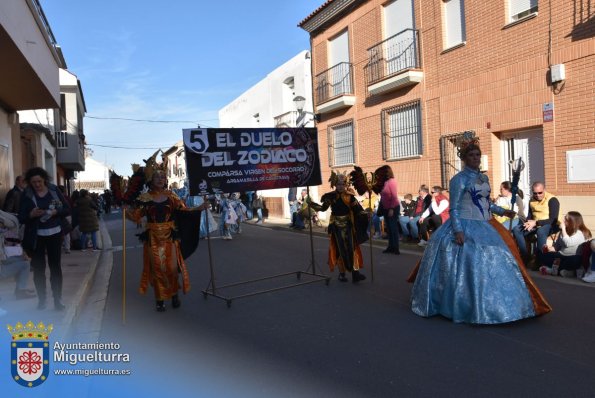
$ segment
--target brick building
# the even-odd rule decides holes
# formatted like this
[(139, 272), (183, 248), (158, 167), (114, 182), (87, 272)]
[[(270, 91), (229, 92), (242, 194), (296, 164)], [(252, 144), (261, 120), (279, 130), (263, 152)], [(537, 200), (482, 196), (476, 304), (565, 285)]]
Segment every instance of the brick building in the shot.
[(527, 165), (521, 177), (521, 188), (528, 193), (531, 181), (544, 180), (548, 190), (560, 197), (562, 211), (579, 210), (591, 227), (595, 226), (595, 103), (595, 4), (578, 0), (424, 0), (328, 0), (298, 24), (311, 36), (314, 104), (321, 118), (318, 124), (323, 181), (327, 180), (332, 169), (349, 170), (354, 163), (368, 172), (383, 164), (391, 164), (399, 184), (399, 194), (415, 193), (420, 184), (448, 186), (449, 179), (461, 168), (456, 156), (456, 147), (463, 132), (472, 131), (480, 138), (483, 154), (482, 166), (490, 178), (496, 196), (500, 182), (511, 179), (510, 161), (522, 155)]

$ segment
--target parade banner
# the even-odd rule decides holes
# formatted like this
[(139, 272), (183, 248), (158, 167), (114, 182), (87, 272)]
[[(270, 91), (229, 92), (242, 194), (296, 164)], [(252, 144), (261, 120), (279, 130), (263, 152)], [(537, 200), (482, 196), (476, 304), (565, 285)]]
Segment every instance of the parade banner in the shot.
[(183, 130), (183, 134), (190, 195), (197, 195), (240, 192), (303, 186), (313, 186), (322, 184), (321, 177), (316, 128), (198, 128)]

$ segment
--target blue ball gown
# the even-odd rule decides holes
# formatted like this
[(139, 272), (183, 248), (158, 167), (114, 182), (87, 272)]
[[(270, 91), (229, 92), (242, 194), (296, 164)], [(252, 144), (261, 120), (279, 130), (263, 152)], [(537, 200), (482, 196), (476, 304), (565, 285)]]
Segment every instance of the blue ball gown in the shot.
[[(496, 222), (490, 222), (492, 212), (501, 216), (505, 210), (490, 203), (490, 187), (488, 177), (476, 170), (466, 168), (451, 179), (450, 186), (450, 218), (432, 236), (419, 263), (412, 292), (411, 304), (413, 312), (424, 317), (441, 315), (458, 323), (489, 324), (505, 323), (536, 316), (552, 310), (526, 272), (514, 243), (505, 229), (497, 230)], [(465, 237), (463, 246), (455, 242), (455, 232), (463, 232)]]

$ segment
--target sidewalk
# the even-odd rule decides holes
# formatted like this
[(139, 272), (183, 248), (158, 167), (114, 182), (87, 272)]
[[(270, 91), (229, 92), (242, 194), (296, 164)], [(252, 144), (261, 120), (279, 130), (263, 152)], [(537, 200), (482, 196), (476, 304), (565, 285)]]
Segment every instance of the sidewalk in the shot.
[[(51, 337), (53, 341), (62, 341), (71, 332), (70, 328), (82, 310), (87, 295), (93, 282), (97, 267), (103, 257), (112, 256), (111, 239), (103, 221), (100, 219), (100, 229), (98, 235), (98, 246), (103, 249), (96, 252), (88, 251), (72, 250), (70, 254), (62, 254), (63, 292), (63, 299), (66, 309), (62, 311), (56, 311), (53, 307), (49, 277), (49, 268), (46, 267), (48, 309), (40, 310), (36, 309), (38, 302), (37, 297), (31, 299), (17, 300), (14, 295), (15, 283), (12, 278), (0, 280), (0, 307), (8, 313), (0, 318), (0, 322), (5, 325), (9, 324), (13, 326), (18, 322), (24, 323), (31, 321), (36, 324), (43, 322), (46, 326), (52, 324), (54, 328)], [(33, 274), (30, 273), (28, 288), (34, 290)]]

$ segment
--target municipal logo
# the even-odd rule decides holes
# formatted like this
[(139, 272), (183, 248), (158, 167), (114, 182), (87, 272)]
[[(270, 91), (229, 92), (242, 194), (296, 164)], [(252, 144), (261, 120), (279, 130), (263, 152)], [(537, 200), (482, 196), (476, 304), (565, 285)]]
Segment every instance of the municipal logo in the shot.
[(36, 325), (30, 321), (24, 325), (19, 322), (13, 327), (9, 324), (7, 328), (12, 337), (11, 346), (11, 368), (12, 378), (19, 384), (26, 387), (35, 387), (43, 383), (47, 378), (49, 374), (49, 335), (53, 329), (53, 325), (46, 326), (41, 322)]

